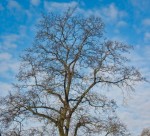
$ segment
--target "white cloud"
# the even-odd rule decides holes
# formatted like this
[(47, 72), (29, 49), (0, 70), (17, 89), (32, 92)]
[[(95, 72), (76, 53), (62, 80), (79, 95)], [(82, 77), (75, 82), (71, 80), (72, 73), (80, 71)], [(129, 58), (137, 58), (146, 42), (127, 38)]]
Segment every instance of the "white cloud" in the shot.
[(20, 41), (20, 39), (22, 35), (18, 36), (20, 35), (14, 34), (9, 34), (1, 36), (0, 37), (0, 64), (1, 68), (0, 69), (0, 77), (3, 77), (5, 79), (9, 79), (13, 78), (16, 73), (17, 73), (18, 69), (19, 63), (14, 56), (15, 55), (16, 55), (13, 51), (17, 46), (17, 45)]
[(125, 11), (123, 11), (119, 10), (114, 3), (112, 3), (108, 6), (103, 8), (101, 12), (105, 17), (106, 18), (110, 19), (115, 20), (119, 18), (121, 18), (128, 15), (127, 14)]
[[(110, 91), (106, 93), (106, 90), (104, 90), (104, 94), (108, 95), (107, 96), (116, 100), (118, 105), (118, 111), (117, 109), (118, 115), (121, 119), (127, 126), (129, 130), (133, 135), (134, 136), (136, 136), (141, 133), (142, 129), (150, 126), (150, 102), (150, 84), (142, 82), (135, 85), (135, 91), (133, 92), (127, 92), (127, 90), (124, 90), (124, 94), (120, 89), (114, 88), (110, 89)], [(127, 57), (131, 59), (131, 65), (136, 67), (140, 70), (143, 75), (147, 77), (150, 82), (150, 69), (149, 65), (150, 59), (150, 47), (148, 46), (135, 46), (135, 50), (128, 55)], [(125, 96), (125, 99), (122, 97)]]
[(9, 0), (8, 3), (7, 7), (9, 8), (7, 9), (21, 9), (21, 7), (17, 1), (13, 0)]
[(78, 5), (78, 3), (74, 1), (70, 2), (71, 3), (60, 2), (62, 3), (56, 2), (51, 2), (45, 1), (44, 4), (45, 9), (49, 11), (62, 10), (64, 10), (70, 7), (74, 7)]
[(0, 67), (1, 65), (0, 72), (0, 89), (1, 93), (0, 91), (1, 96), (3, 96), (7, 94), (9, 90), (10, 91), (12, 88), (11, 83), (9, 82), (13, 82), (15, 79), (15, 74), (17, 73), (19, 66), (19, 62), (14, 58), (13, 58), (11, 54), (7, 52), (3, 52), (5, 53), (0, 53)]
[(9, 91), (12, 89), (12, 85), (9, 83), (1, 82), (0, 80), (0, 89), (1, 93), (0, 91), (1, 96), (5, 96), (8, 92)]
[(126, 22), (121, 20), (121, 22), (120, 20), (117, 24), (117, 27), (123, 27), (127, 26), (127, 23)]
[(108, 21), (109, 25), (111, 20), (111, 23), (114, 23), (115, 21), (116, 25), (118, 21), (120, 23), (117, 25), (121, 26), (125, 26), (126, 24), (127, 23), (121, 20), (127, 16), (127, 13), (125, 11), (118, 9), (114, 3), (112, 3), (110, 4), (109, 5), (99, 9), (99, 8), (92, 9), (88, 10), (84, 10), (80, 8), (77, 9), (80, 14), (81, 12), (81, 14), (86, 16), (91, 15), (97, 16), (102, 18), (106, 24)]
[(17, 47), (17, 44), (16, 43), (19, 38), (19, 35), (13, 34), (7, 34), (9, 35), (1, 36), (0, 37), (1, 41), (0, 42), (0, 49), (4, 49), (15, 48)]
[[(0, 67), (1, 65), (0, 72), (0, 82), (3, 82), (6, 84), (8, 83), (9, 82), (13, 82), (17, 79), (15, 79), (15, 75), (17, 74), (19, 68), (20, 62), (18, 61), (13, 57), (9, 59), (8, 58), (4, 60), (0, 60)], [(10, 88), (6, 88), (7, 87), (5, 84), (4, 88), (5, 87), (5, 90), (9, 91), (7, 90)], [(0, 88), (3, 88), (1, 86), (1, 83), (0, 84)], [(0, 90), (1, 92), (1, 89)]]
[(113, 19), (117, 18), (117, 17), (119, 13), (117, 9), (114, 4), (110, 4), (112, 5), (109, 5), (109, 7), (103, 9), (103, 13), (104, 12), (106, 16), (108, 16)]
[[(114, 3), (111, 3), (111, 4), (107, 6), (102, 8), (88, 9), (87, 10), (80, 8), (79, 4), (77, 2), (73, 1), (69, 3), (61, 2), (51, 2), (45, 1), (44, 4), (45, 9), (48, 11), (63, 11), (70, 7), (77, 7), (76, 12), (76, 13), (80, 14), (84, 16), (94, 15), (95, 16), (101, 17), (104, 21), (108, 22), (112, 21), (114, 22), (118, 21), (123, 18), (127, 16), (127, 13), (125, 11), (118, 9)], [(122, 24), (119, 25), (125, 26), (125, 22), (124, 21), (124, 25), (122, 21)]]
[(141, 10), (147, 12), (147, 10), (149, 10), (150, 1), (148, 0), (130, 0), (132, 5), (136, 8), (140, 9)]
[(8, 59), (2, 60), (0, 62), (0, 67), (1, 65), (0, 71), (0, 75), (4, 77), (5, 78), (9, 78), (7, 76), (9, 75), (10, 77), (9, 72), (13, 73), (11, 74), (16, 74), (17, 70), (18, 72), (19, 62), (17, 61), (13, 58), (10, 59), (6, 58)]
[(150, 18), (146, 18), (148, 19), (144, 19), (142, 23), (144, 24), (142, 25), (149, 26), (150, 26)]
[[(146, 128), (150, 126), (150, 119), (149, 121), (150, 115), (150, 98), (150, 84), (148, 83), (141, 83), (135, 86), (135, 92), (133, 93), (132, 94), (130, 99), (128, 99), (128, 105), (124, 107), (120, 108), (119, 114), (118, 114), (122, 120), (126, 123), (131, 132), (133, 132), (133, 135), (137, 135), (137, 133), (140, 134), (143, 128)], [(150, 80), (150, 66), (149, 68), (150, 55), (149, 51), (150, 47), (148, 46), (136, 46), (134, 52), (130, 52), (132, 53), (127, 57), (131, 58), (131, 65), (132, 65), (140, 69), (141, 73), (146, 77)]]
[(142, 129), (147, 127), (150, 126), (150, 119), (149, 121), (150, 115), (149, 116), (150, 111), (149, 106), (150, 108), (150, 103), (149, 99), (150, 95), (149, 91), (150, 91), (148, 88), (150, 88), (150, 86), (145, 87), (144, 83), (141, 87), (137, 88), (136, 87), (136, 91), (133, 96), (132, 94), (132, 99), (128, 100), (128, 105), (125, 107), (123, 107), (123, 110), (119, 111), (119, 114), (118, 114), (122, 120), (126, 123), (131, 132), (133, 132), (135, 136), (137, 133), (141, 134), (139, 133), (143, 130)]
[(150, 32), (146, 32), (144, 35), (144, 39), (145, 41), (149, 41), (150, 39)]
[(40, 0), (31, 0), (31, 4), (35, 6), (38, 6), (40, 4)]
[(0, 60), (8, 60), (12, 57), (11, 54), (10, 54), (6, 52), (4, 53), (0, 53)]

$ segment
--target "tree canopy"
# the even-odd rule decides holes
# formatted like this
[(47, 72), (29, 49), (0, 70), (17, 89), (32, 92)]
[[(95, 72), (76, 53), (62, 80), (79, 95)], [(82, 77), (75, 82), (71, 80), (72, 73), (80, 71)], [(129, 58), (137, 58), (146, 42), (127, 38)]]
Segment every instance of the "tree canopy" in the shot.
[(90, 136), (103, 135), (107, 136), (111, 135), (116, 136), (125, 136), (129, 135), (126, 128), (119, 119), (115, 113), (116, 105), (115, 101), (108, 98), (100, 93), (101, 87), (102, 86), (116, 87), (124, 89), (132, 89), (135, 83), (144, 80), (139, 71), (135, 68), (126, 64), (129, 60), (125, 54), (130, 52), (131, 46), (120, 43), (122, 42), (108, 40), (104, 38), (103, 33), (104, 25), (101, 18), (93, 16), (79, 16), (74, 10), (70, 9), (61, 14), (51, 13), (42, 16), (42, 18), (37, 26), (37, 32), (34, 43), (31, 48), (26, 49), (21, 58), (21, 65), (17, 77), (18, 82), (14, 84), (15, 90), (10, 92), (6, 97), (0, 99), (0, 121), (2, 134), (6, 136), (12, 135), (17, 136), (35, 135), (36, 136), (40, 135), (45, 136), (50, 135), (69, 136)]

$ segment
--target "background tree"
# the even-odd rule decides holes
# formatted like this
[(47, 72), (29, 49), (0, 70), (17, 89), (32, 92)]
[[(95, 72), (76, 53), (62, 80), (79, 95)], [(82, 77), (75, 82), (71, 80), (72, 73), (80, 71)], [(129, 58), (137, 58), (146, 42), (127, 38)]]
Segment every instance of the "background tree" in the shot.
[(103, 135), (107, 136), (110, 135), (121, 136), (128, 135), (126, 128), (117, 117), (115, 113), (116, 103), (100, 93), (102, 86), (106, 87), (109, 86), (111, 87), (116, 86), (125, 89), (133, 89), (134, 83), (144, 80), (139, 72), (133, 67), (126, 65), (128, 60), (124, 55), (129, 52), (130, 46), (124, 44), (116, 41), (104, 40), (103, 33), (104, 24), (102, 23), (101, 18), (93, 16), (85, 17), (76, 15), (74, 10), (70, 9), (62, 14), (57, 14), (51, 13), (43, 16), (37, 27), (38, 29), (33, 46), (27, 49), (20, 59), (22, 63), (17, 77), (18, 83), (14, 85), (16, 91), (14, 91), (4, 98), (1, 98), (0, 121), (3, 125), (1, 126), (3, 135), (39, 135), (82, 136)]
[(147, 128), (143, 129), (143, 130), (140, 136), (150, 136), (150, 128)]

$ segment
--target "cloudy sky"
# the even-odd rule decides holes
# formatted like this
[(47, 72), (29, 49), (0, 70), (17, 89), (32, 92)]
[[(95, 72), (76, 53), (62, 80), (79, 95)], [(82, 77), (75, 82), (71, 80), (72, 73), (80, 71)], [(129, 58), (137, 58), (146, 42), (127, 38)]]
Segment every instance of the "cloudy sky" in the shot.
[[(32, 45), (36, 29), (35, 25), (38, 21), (41, 15), (41, 13), (46, 12), (57, 11), (61, 12), (69, 6), (76, 6), (79, 13), (86, 16), (93, 14), (97, 16), (100, 16), (105, 24), (105, 36), (111, 39), (123, 42), (130, 45), (134, 45), (134, 49), (129, 56), (131, 60), (132, 65), (138, 67), (145, 76), (150, 80), (150, 9), (149, 11), (150, 4), (150, 0), (78, 0), (76, 1), (66, 0), (5, 0), (0, 0), (0, 92), (0, 96), (7, 94), (8, 90), (11, 90), (11, 83), (15, 81), (15, 74), (17, 73), (19, 64), (19, 55), (21, 54), (22, 50)], [(135, 92), (128, 94), (123, 94), (126, 96), (121, 96), (122, 100), (119, 99), (119, 107), (118, 112), (122, 121), (124, 121), (133, 135), (136, 136), (141, 132), (143, 128), (150, 127), (150, 84), (146, 83), (142, 83), (135, 86)], [(118, 90), (115, 95), (115, 93), (108, 92), (108, 95), (112, 95), (116, 99), (120, 98), (121, 93)]]

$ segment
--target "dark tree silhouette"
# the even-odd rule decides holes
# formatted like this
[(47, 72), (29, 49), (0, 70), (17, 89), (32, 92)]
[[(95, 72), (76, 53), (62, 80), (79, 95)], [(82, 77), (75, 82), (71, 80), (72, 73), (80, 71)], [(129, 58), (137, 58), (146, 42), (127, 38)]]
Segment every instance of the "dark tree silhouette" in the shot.
[(37, 27), (38, 29), (33, 46), (27, 49), (21, 58), (21, 65), (17, 77), (18, 83), (14, 85), (15, 91), (10, 92), (5, 98), (1, 98), (0, 117), (1, 128), (4, 135), (24, 136), (35, 135), (43, 135), (78, 136), (106, 135), (123, 136), (128, 135), (126, 128), (117, 117), (115, 112), (116, 104), (114, 100), (110, 100), (98, 91), (104, 89), (100, 86), (116, 87), (126, 89), (133, 89), (133, 85), (137, 82), (144, 80), (141, 75), (140, 72), (133, 67), (126, 65), (128, 61), (124, 54), (128, 53), (131, 47), (122, 43), (104, 39), (103, 34), (103, 30), (104, 26), (101, 20), (101, 18), (93, 16), (86, 17), (77, 15), (71, 8), (62, 14), (57, 14), (51, 13), (43, 16)]

